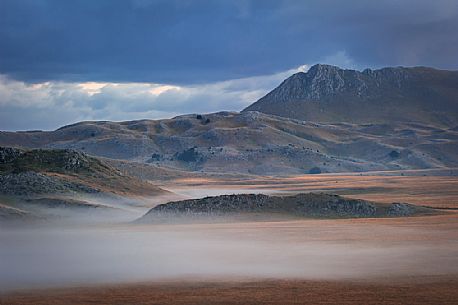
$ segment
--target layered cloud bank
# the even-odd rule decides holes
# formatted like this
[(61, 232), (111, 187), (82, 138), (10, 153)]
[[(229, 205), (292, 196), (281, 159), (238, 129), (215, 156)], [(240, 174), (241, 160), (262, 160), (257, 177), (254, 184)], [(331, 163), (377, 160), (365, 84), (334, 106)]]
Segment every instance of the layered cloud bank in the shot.
[(205, 84), (184, 86), (148, 83), (56, 82), (52, 81), (32, 84), (12, 79), (4, 75), (0, 75), (0, 130), (7, 130), (54, 129), (63, 125), (84, 120), (122, 120), (167, 118), (186, 113), (201, 113), (228, 110), (239, 111), (262, 96), (280, 83), (283, 79), (296, 72), (306, 70), (308, 66), (304, 65), (293, 69), (274, 74)]

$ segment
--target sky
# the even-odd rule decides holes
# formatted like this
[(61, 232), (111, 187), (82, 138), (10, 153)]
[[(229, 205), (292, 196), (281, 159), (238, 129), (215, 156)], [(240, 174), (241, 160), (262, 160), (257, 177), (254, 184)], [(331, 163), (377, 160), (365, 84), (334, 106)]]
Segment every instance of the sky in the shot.
[(228, 110), (239, 111), (264, 95), (293, 73), (306, 70), (315, 63), (326, 63), (356, 69), (419, 65), (454, 70), (458, 69), (458, 0), (392, 0), (378, 1), (356, 0), (256, 0), (77, 0), (73, 1), (51, 0), (0, 0), (0, 130), (54, 129), (60, 126), (83, 120), (122, 120), (167, 118), (186, 113), (201, 113)]

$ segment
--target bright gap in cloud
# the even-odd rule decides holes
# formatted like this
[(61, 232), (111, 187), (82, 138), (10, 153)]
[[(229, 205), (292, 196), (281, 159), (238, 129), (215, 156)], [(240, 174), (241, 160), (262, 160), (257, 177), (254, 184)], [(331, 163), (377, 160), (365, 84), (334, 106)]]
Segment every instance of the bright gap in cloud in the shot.
[(308, 65), (303, 65), (293, 69), (270, 75), (258, 76), (199, 85), (187, 86), (180, 86), (165, 84), (143, 83), (118, 83), (96, 82), (73, 83), (59, 82), (47, 82), (35, 84), (29, 84), (0, 75), (0, 130), (56, 129), (60, 126), (84, 120), (117, 120), (156, 119), (169, 118), (177, 115), (191, 113), (204, 113), (222, 111), (239, 111), (252, 103), (280, 84), (284, 79), (295, 73), (308, 70)]

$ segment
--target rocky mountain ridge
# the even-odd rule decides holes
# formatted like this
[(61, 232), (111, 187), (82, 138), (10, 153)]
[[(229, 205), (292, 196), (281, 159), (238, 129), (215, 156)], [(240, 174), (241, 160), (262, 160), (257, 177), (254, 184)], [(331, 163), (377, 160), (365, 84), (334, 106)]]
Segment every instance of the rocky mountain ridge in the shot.
[(432, 68), (422, 67), (407, 68), (403, 67), (393, 67), (374, 70), (368, 69), (361, 71), (340, 68), (335, 66), (318, 64), (311, 67), (306, 73), (300, 72), (293, 75), (284, 81), (276, 88), (243, 111), (259, 111), (265, 113), (318, 122), (385, 123), (398, 121), (434, 124), (441, 126), (454, 127), (458, 118), (458, 71), (437, 70)]

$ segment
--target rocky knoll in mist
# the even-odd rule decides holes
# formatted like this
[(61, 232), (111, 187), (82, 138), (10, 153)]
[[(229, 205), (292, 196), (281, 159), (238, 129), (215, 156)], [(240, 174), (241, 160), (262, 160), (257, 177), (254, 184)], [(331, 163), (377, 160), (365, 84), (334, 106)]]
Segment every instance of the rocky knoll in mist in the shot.
[(177, 221), (196, 218), (208, 218), (224, 216), (235, 216), (241, 214), (249, 214), (286, 215), (298, 217), (313, 218), (359, 218), (382, 217), (396, 217), (431, 214), (436, 213), (433, 209), (402, 203), (383, 204), (363, 200), (346, 198), (340, 196), (321, 193), (305, 193), (289, 196), (272, 196), (257, 194), (226, 195), (179, 201), (159, 205), (155, 207), (138, 220), (139, 223), (145, 223), (164, 220)]
[[(274, 174), (298, 174), (379, 170), (394, 170), (428, 168), (445, 168), (458, 166), (458, 128), (444, 128), (407, 122), (384, 124), (315, 123), (249, 111), (244, 113), (222, 112), (210, 114), (191, 114), (163, 120), (146, 120), (119, 122), (100, 121), (90, 122), (82, 122), (60, 128), (54, 131), (10, 132), (0, 132), (0, 145), (55, 149), (73, 149), (90, 155), (136, 162), (136, 170), (127, 171), (132, 174), (150, 179), (156, 179), (158, 171), (167, 169), (213, 173)], [(125, 169), (130, 165), (125, 163)]]
[(259, 111), (264, 113), (317, 122), (379, 123), (406, 122), (414, 122), (445, 127), (456, 127), (458, 119), (458, 71), (437, 70), (432, 68), (420, 67), (407, 68), (401, 67), (393, 67), (374, 70), (368, 69), (361, 71), (341, 69), (335, 66), (317, 64), (311, 67), (307, 73), (300, 72), (291, 76), (272, 91), (248, 107), (243, 111)]

